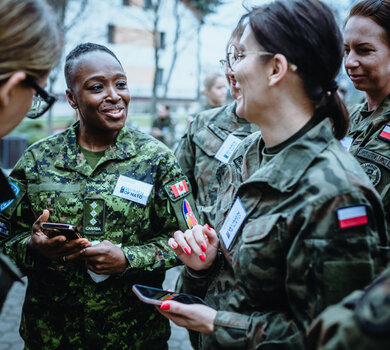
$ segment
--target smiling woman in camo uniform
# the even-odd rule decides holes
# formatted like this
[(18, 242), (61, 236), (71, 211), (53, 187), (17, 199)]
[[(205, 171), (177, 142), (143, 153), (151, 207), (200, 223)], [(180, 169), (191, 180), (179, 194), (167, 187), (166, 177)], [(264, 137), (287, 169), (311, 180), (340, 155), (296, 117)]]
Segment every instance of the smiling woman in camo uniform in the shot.
[[(201, 349), (305, 349), (306, 342), (305, 331), (314, 317), (328, 305), (340, 299), (359, 286), (364, 286), (386, 263), (379, 252), (378, 245), (387, 243), (382, 202), (356, 159), (343, 150), (339, 141), (346, 133), (348, 126), (348, 115), (337, 92), (336, 78), (342, 62), (342, 37), (330, 8), (319, 0), (276, 0), (252, 10), (248, 15), (248, 23), (238, 46), (229, 60), (239, 91), (236, 113), (259, 126), (261, 132), (249, 136), (241, 143), (229, 162), (220, 166), (217, 172), (219, 187), (216, 206), (215, 230), (197, 226), (191, 230), (175, 232), (175, 238), (170, 240), (170, 245), (186, 265), (183, 285), (189, 286), (186, 291), (205, 298), (208, 305), (186, 305), (173, 301), (167, 301), (160, 306), (160, 312), (177, 324), (201, 332), (200, 345)], [(195, 259), (203, 247), (207, 259), (203, 262)], [(193, 253), (189, 255), (183, 252), (190, 247)]]
[[(130, 289), (134, 283), (146, 284), (161, 287), (166, 269), (177, 264), (177, 259), (167, 245), (167, 240), (174, 229), (192, 226), (191, 208), (195, 209), (189, 184), (168, 148), (148, 135), (125, 127), (130, 97), (125, 73), (116, 56), (104, 46), (88, 43), (76, 47), (66, 58), (65, 75), (68, 87), (66, 92), (69, 103), (79, 113), (79, 121), (63, 132), (32, 145), (25, 153), (11, 173), (12, 180), (26, 187), (26, 195), (19, 198), (21, 204), (9, 215), (14, 238), (8, 242), (7, 250), (28, 277), (28, 284), (22, 319), (21, 332), (27, 349), (166, 349), (170, 331), (168, 322), (152, 308), (141, 303)], [(84, 238), (69, 240), (63, 235), (51, 238), (40, 230), (40, 224), (45, 221), (58, 222), (76, 225)]]

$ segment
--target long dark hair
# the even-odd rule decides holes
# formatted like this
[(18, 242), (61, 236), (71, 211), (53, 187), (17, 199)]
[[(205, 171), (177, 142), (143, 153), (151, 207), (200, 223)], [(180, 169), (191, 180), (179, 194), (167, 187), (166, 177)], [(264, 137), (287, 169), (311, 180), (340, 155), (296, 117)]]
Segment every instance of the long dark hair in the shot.
[(343, 56), (343, 45), (342, 36), (331, 10), (327, 5), (317, 0), (277, 0), (254, 9), (249, 14), (249, 25), (257, 41), (266, 51), (283, 54), (291, 64), (295, 64), (298, 68), (297, 72), (301, 78), (306, 92), (315, 107), (315, 117), (321, 118), (330, 117), (333, 122), (333, 131), (336, 138), (340, 139), (344, 137), (348, 129), (349, 118), (348, 113), (340, 97), (337, 93), (337, 85), (335, 79), (341, 67)]

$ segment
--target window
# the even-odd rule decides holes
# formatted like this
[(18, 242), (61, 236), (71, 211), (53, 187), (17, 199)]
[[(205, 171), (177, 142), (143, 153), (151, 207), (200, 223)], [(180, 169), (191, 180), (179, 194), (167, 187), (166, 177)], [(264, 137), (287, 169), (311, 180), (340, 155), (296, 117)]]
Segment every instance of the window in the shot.
[(123, 6), (130, 6), (131, 4), (131, 0), (123, 0)]
[(160, 68), (158, 68), (157, 71), (156, 82), (157, 86), (159, 86), (163, 85), (163, 72), (164, 70)]
[(165, 49), (166, 45), (166, 33), (164, 32), (160, 32), (159, 47), (161, 49)]
[(115, 28), (117, 28), (113, 25), (109, 24), (108, 27), (108, 42), (110, 43), (114, 43), (115, 37)]
[(144, 8), (146, 9), (150, 9), (151, 7), (151, 0), (144, 0)]

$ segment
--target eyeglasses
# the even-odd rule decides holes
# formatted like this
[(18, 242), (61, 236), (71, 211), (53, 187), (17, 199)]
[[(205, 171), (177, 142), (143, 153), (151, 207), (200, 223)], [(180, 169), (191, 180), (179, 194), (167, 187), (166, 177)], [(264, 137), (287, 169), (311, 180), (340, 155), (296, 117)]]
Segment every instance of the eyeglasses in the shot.
[[(237, 49), (234, 45), (230, 45), (228, 49), (227, 56), (227, 62), (229, 67), (233, 72), (233, 68), (236, 64), (240, 62), (242, 58), (247, 56), (248, 55), (254, 54), (260, 56), (264, 56), (269, 55), (274, 57), (275, 53), (273, 53), (265, 51), (247, 51), (243, 52)], [(289, 66), (292, 71), (296, 71), (297, 70), (297, 66), (295, 64), (289, 63)]]
[(36, 82), (33, 77), (27, 76), (25, 82), (36, 91), (36, 95), (34, 96), (32, 105), (29, 111), (26, 116), (31, 119), (35, 119), (41, 116), (51, 108), (56, 101), (56, 97), (50, 94), (45, 90), (39, 86)]

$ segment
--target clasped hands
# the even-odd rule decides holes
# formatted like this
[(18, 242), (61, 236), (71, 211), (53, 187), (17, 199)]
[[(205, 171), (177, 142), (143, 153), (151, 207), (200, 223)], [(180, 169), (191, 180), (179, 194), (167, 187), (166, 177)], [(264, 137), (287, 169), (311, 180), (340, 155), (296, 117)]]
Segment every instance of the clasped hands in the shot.
[[(196, 225), (193, 229), (184, 231), (175, 231), (174, 238), (170, 238), (168, 242), (169, 246), (173, 249), (181, 261), (190, 268), (198, 271), (210, 268), (216, 258), (219, 244), (219, 240), (215, 231), (206, 224), (205, 226)], [(185, 304), (174, 301), (168, 301), (163, 303), (160, 307), (156, 307), (159, 312), (176, 324), (189, 329), (207, 334), (212, 334), (214, 327), (214, 322), (217, 311), (210, 307), (200, 304)]]
[(41, 231), (40, 224), (47, 221), (49, 217), (49, 210), (44, 210), (42, 214), (34, 223), (32, 227), (32, 232), (27, 244), (29, 250), (35, 255), (40, 255), (52, 260), (57, 259), (61, 259), (67, 261), (78, 259), (85, 260), (86, 267), (97, 274), (113, 274), (123, 272), (127, 266), (127, 260), (122, 250), (111, 242), (105, 240), (100, 243), (93, 246), (89, 240), (85, 238), (80, 238), (72, 240), (67, 240), (65, 236), (61, 235), (50, 238)]

